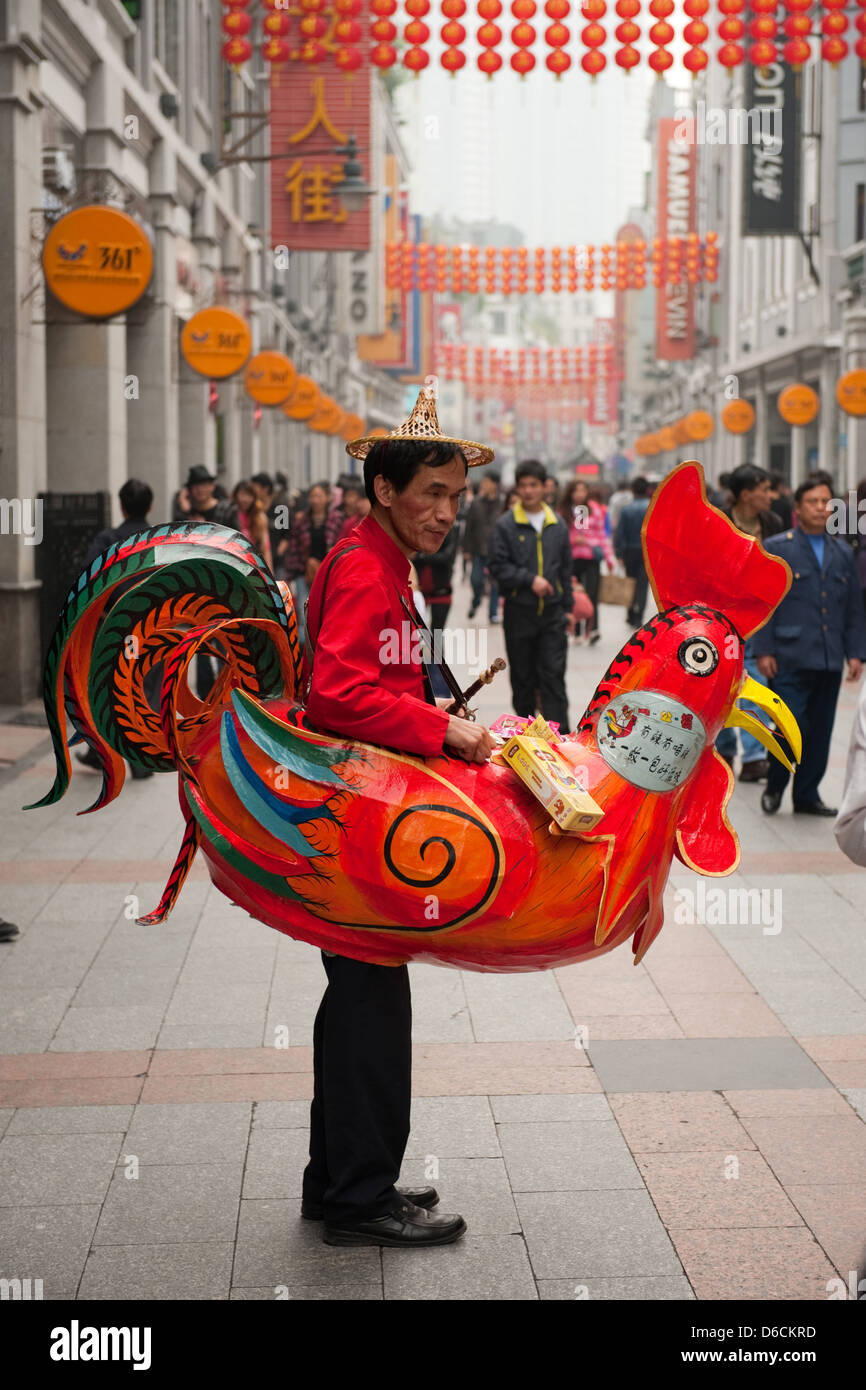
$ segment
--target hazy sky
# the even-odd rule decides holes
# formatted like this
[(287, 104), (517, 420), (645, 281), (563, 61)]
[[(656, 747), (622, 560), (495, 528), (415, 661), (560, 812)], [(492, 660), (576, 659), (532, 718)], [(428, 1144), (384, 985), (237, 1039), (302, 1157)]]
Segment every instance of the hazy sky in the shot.
[(523, 230), (530, 246), (611, 241), (631, 204), (642, 201), (642, 173), (649, 155), (644, 141), (648, 93), (656, 77), (643, 65), (627, 76), (611, 65), (593, 82), (578, 67), (556, 81), (543, 65), (546, 47), (537, 44), (540, 63), (523, 81), (506, 64), (490, 81), (474, 67), (472, 59), (455, 78), (442, 70), (435, 56), (420, 77), (411, 79), (398, 90), (398, 110), (407, 122), (400, 130), (413, 164), (411, 210), (427, 215), (441, 213), (511, 222)]

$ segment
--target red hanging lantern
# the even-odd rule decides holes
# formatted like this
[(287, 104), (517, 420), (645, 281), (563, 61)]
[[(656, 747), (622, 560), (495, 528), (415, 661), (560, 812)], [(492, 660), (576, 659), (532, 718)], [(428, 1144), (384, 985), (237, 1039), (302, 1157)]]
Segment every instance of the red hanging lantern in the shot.
[(615, 34), (617, 40), (623, 46), (615, 52), (614, 59), (617, 65), (627, 73), (640, 62), (640, 54), (635, 46), (641, 35), (640, 27), (634, 21), (634, 17), (639, 13), (640, 7), (639, 0), (616, 0), (615, 10), (622, 22), (616, 27)]
[(355, 44), (359, 42), (362, 36), (362, 27), (356, 19), (349, 17), (340, 18), (334, 25), (332, 32), (333, 38), (342, 44)]
[(778, 0), (750, 0), (754, 18), (749, 22), (748, 29), (750, 36), (757, 41), (748, 48), (748, 59), (755, 66), (765, 67), (776, 61), (778, 50), (774, 41), (778, 33), (778, 24), (775, 16)]
[(554, 73), (557, 79), (571, 66), (571, 57), (564, 50), (570, 38), (570, 29), (562, 22), (570, 13), (570, 0), (547, 0), (544, 7), (546, 15), (553, 21), (545, 32), (545, 41), (552, 50), (545, 59), (546, 67)]
[(673, 0), (650, 0), (649, 10), (656, 22), (649, 29), (649, 39), (656, 46), (649, 56), (648, 63), (658, 77), (673, 64), (673, 58), (666, 47), (674, 37), (673, 27), (667, 22), (667, 17), (674, 9)]
[(390, 18), (397, 10), (397, 0), (370, 0), (370, 12), (377, 17), (370, 22), (370, 35), (374, 42), (369, 54), (369, 60), (375, 66), (383, 70), (388, 69), (395, 65), (398, 56), (394, 41), (397, 36), (397, 29)]
[(278, 65), (288, 61), (291, 51), (289, 45), (284, 39), (277, 37), (270, 37), (262, 46), (261, 51), (263, 59), (271, 65)]
[(846, 41), (838, 37), (826, 38), (822, 43), (821, 48), (822, 58), (834, 67), (838, 65), (845, 57), (849, 51), (849, 47)]
[(360, 50), (354, 47), (346, 46), (341, 46), (335, 51), (334, 58), (335, 66), (342, 72), (351, 73), (357, 70), (362, 64), (363, 56)]
[(268, 37), (287, 37), (290, 30), (290, 19), (288, 13), (275, 11), (266, 15), (263, 20), (263, 30)]
[(241, 9), (233, 9), (222, 16), (221, 27), (224, 33), (230, 37), (236, 36), (242, 37), (248, 33), (252, 25), (252, 18)]
[(607, 9), (606, 0), (582, 0), (581, 13), (589, 22), (581, 32), (581, 41), (588, 51), (581, 57), (581, 67), (592, 77), (594, 77), (606, 67), (606, 57), (600, 50), (606, 39), (606, 31), (599, 21), (605, 16)]
[(236, 68), (249, 60), (252, 55), (252, 45), (243, 37), (233, 37), (223, 44), (221, 50), (221, 55), (224, 61)]
[(502, 66), (503, 60), (500, 54), (494, 51), (502, 41), (502, 31), (494, 21), (502, 14), (502, 5), (499, 0), (478, 0), (478, 14), (485, 22), (477, 29), (476, 38), (483, 51), (479, 55), (477, 59), (478, 68), (489, 78)]
[(719, 63), (728, 68), (739, 66), (745, 59), (745, 50), (740, 42), (745, 34), (745, 23), (740, 17), (745, 7), (746, 0), (718, 0), (719, 11), (726, 17), (718, 25), (718, 34), (724, 41), (716, 56)]
[(535, 27), (528, 22), (536, 13), (537, 6), (534, 0), (512, 0), (511, 9), (513, 17), (518, 21), (511, 31), (511, 38), (516, 50), (511, 56), (510, 62), (513, 68), (522, 78), (535, 67), (536, 60), (534, 55), (528, 51), (537, 38)]

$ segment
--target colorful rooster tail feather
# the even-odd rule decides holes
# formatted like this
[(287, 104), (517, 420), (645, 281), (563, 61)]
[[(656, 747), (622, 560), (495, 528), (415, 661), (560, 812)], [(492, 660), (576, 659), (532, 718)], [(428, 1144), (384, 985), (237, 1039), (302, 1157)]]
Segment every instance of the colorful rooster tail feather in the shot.
[[(296, 617), (288, 589), (278, 584), (250, 542), (235, 531), (220, 526), (187, 523), (147, 530), (111, 547), (80, 575), (67, 598), (45, 660), (44, 701), (57, 764), (54, 786), (35, 806), (49, 805), (62, 797), (71, 779), (66, 720), (98, 756), (104, 772), (100, 795), (88, 811), (97, 809), (116, 797), (124, 781), (124, 758), (161, 772), (184, 764), (185, 747), (216, 708), (229, 704), (234, 687), (262, 697), (292, 696), (299, 682), (301, 662)], [(193, 693), (187, 675), (192, 655), (203, 652), (221, 661), (215, 684), (204, 702)]]
[(725, 515), (707, 501), (701, 464), (689, 461), (674, 469), (657, 488), (644, 518), (642, 536), (645, 563), (659, 611), (701, 602), (725, 614), (744, 639), (763, 626), (791, 585), (791, 571), (783, 559), (769, 555), (757, 541), (741, 533)]

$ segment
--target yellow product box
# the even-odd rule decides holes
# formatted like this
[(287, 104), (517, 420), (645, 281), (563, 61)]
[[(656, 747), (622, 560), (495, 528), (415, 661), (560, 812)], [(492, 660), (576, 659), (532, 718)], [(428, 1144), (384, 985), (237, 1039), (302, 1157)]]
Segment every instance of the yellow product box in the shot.
[(604, 813), (589, 793), (581, 788), (572, 768), (546, 740), (523, 734), (511, 737), (495, 755), (496, 759), (510, 766), (550, 813), (558, 827), (563, 831), (580, 832), (591, 830), (599, 823)]

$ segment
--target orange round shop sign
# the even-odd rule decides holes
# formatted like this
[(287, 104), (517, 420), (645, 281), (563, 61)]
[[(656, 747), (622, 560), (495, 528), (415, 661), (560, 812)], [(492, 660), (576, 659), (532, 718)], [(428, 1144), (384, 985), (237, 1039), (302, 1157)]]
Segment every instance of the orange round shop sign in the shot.
[(321, 400), (321, 393), (315, 382), (309, 376), (299, 375), (296, 380), (292, 394), (282, 406), (283, 412), (291, 419), (301, 421), (309, 420), (315, 412)]
[(664, 427), (659, 431), (657, 436), (660, 447), (660, 451), (665, 452), (675, 449), (678, 446), (673, 427)]
[(714, 430), (714, 422), (712, 416), (706, 411), (698, 410), (690, 413), (685, 419), (685, 426), (688, 432), (688, 440), (696, 442), (701, 442), (709, 438)]
[(657, 433), (652, 433), (643, 437), (644, 445), (644, 456), (649, 457), (653, 457), (657, 455), (661, 452), (661, 444)]
[(633, 448), (635, 454), (640, 457), (645, 456), (645, 444), (646, 436), (640, 436), (634, 441)]
[(777, 406), (781, 418), (793, 426), (804, 426), (810, 423), (818, 413), (820, 404), (818, 395), (813, 389), (804, 383), (794, 383), (780, 393)]
[(258, 353), (248, 362), (244, 377), (244, 387), (253, 400), (262, 405), (277, 406), (288, 400), (294, 388), (298, 376), (296, 369), (288, 357), (279, 352), (267, 350)]
[(854, 369), (843, 375), (839, 380), (836, 387), (836, 397), (839, 405), (847, 413), (853, 416), (861, 417), (866, 416), (866, 369)]
[(89, 205), (67, 213), (55, 223), (44, 243), (42, 261), (46, 283), (56, 298), (68, 308), (87, 317), (107, 318), (125, 311), (143, 295), (151, 278), (153, 259), (151, 244), (142, 226), (125, 212), (99, 205)]
[(365, 432), (364, 421), (358, 414), (350, 414), (345, 417), (340, 433), (342, 438), (347, 442), (363, 436)]
[(736, 434), (745, 434), (752, 428), (755, 422), (755, 412), (753, 407), (746, 399), (739, 398), (726, 402), (721, 415), (723, 426), (730, 432)]
[(685, 418), (675, 422), (672, 428), (677, 446), (683, 445), (690, 442), (691, 438), (688, 429)]
[(336, 402), (331, 397), (322, 395), (320, 399), (316, 410), (307, 422), (309, 428), (322, 433), (335, 433), (342, 422), (343, 414)]
[(197, 311), (186, 323), (181, 334), (181, 351), (186, 362), (199, 374), (210, 379), (223, 379), (235, 374), (248, 360), (252, 346), (250, 330), (244, 319), (230, 309), (218, 305)]

